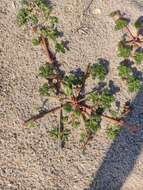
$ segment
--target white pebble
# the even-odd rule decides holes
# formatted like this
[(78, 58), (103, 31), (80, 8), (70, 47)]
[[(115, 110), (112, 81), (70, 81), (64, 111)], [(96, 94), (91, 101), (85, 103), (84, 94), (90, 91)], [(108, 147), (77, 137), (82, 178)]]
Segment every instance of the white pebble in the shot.
[(96, 15), (100, 15), (101, 14), (101, 10), (99, 9), (95, 9), (91, 12)]
[(12, 8), (15, 9), (16, 7), (15, 2), (12, 1)]

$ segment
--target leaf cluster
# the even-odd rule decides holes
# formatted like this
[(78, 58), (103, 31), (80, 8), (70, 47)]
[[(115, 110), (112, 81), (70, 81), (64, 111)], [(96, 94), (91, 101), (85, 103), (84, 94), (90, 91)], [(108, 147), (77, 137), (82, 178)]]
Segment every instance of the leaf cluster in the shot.
[(117, 19), (115, 22), (115, 30), (120, 30), (126, 27), (127, 25), (128, 27), (129, 21), (128, 19), (124, 18), (120, 17), (122, 18)]
[(114, 140), (119, 134), (121, 130), (122, 129), (118, 126), (116, 125), (112, 125), (108, 127), (107, 131), (107, 135), (109, 139)]
[[(59, 106), (47, 111), (47, 110), (42, 111), (37, 115), (27, 120), (30, 128), (34, 127), (33, 121), (37, 120), (50, 112), (54, 112), (60, 109), (60, 124), (55, 128), (50, 131), (50, 135), (55, 139), (59, 139), (63, 142), (67, 142), (70, 132), (68, 128), (78, 129), (81, 131), (80, 136), (80, 142), (82, 142), (85, 146), (91, 138), (96, 134), (101, 127), (101, 122), (103, 117), (109, 119), (109, 121), (113, 121), (119, 125), (112, 125), (107, 128), (107, 136), (111, 139), (116, 138), (120, 131), (120, 125), (119, 120), (115, 117), (115, 112), (111, 111), (112, 105), (115, 101), (115, 96), (112, 94), (108, 84), (106, 82), (104, 87), (100, 88), (100, 83), (104, 81), (108, 72), (104, 64), (99, 60), (95, 64), (88, 66), (86, 72), (80, 75), (74, 72), (66, 73), (60, 70), (54, 61), (42, 65), (39, 69), (39, 76), (43, 78), (45, 82), (39, 89), (40, 96), (45, 96), (49, 100), (54, 98), (54, 100)], [(58, 21), (58, 17), (51, 16), (52, 8), (51, 6), (47, 4), (45, 0), (23, 0), (22, 7), (17, 15), (17, 20), (19, 25), (29, 27), (30, 24), (34, 30), (34, 36), (31, 43), (36, 46), (43, 43), (42, 38), (47, 39), (44, 43), (48, 42), (48, 48), (51, 40), (54, 44), (55, 52), (65, 53), (64, 43), (58, 39), (61, 35), (57, 28)], [(140, 64), (143, 59), (143, 55), (141, 45), (142, 40), (139, 35), (135, 36), (132, 33), (129, 28), (129, 20), (123, 17), (118, 10), (110, 15), (115, 18), (115, 30), (127, 29), (127, 31), (118, 45), (118, 56), (128, 60), (133, 59), (135, 63)], [(135, 77), (132, 69), (126, 64), (121, 64), (118, 68), (120, 77), (127, 82), (129, 91), (132, 92), (136, 92), (141, 89), (141, 83), (139, 79)], [(86, 83), (89, 77), (94, 84), (94, 88), (86, 92)], [(141, 29), (143, 25), (139, 21), (134, 24), (137, 29)], [(112, 118), (105, 115), (109, 112), (114, 115)], [(47, 48), (48, 57), (51, 51)]]
[(143, 42), (143, 38), (140, 32), (143, 28), (143, 21), (140, 17), (133, 25), (134, 29), (135, 29), (136, 33), (130, 29), (129, 20), (130, 19), (128, 19), (118, 11), (114, 12), (110, 15), (114, 18), (115, 22), (115, 30), (119, 30), (124, 29), (124, 33), (121, 40), (118, 45), (118, 56), (124, 58), (124, 59), (129, 58), (135, 62), (133, 63), (140, 64), (141, 64), (143, 60), (143, 52), (142, 48)]
[(129, 92), (139, 92), (137, 91), (141, 90), (142, 84), (141, 86), (141, 82), (136, 76), (135, 77), (133, 72), (132, 70), (129, 66), (122, 64), (118, 67), (119, 72), (119, 76), (124, 80), (127, 82)]
[(109, 89), (105, 88), (107, 89), (105, 89), (101, 92), (94, 92), (89, 96), (89, 100), (91, 100), (93, 104), (98, 106), (103, 109), (108, 108), (110, 108), (112, 103), (115, 101), (115, 97), (111, 94)]
[(50, 131), (50, 136), (56, 140), (58, 139), (62, 139), (63, 141), (64, 144), (67, 140), (68, 142), (69, 134), (69, 130), (65, 129), (62, 133), (60, 132), (59, 128), (55, 128)]
[[(61, 97), (60, 102), (62, 106), (62, 110), (63, 116), (61, 120), (62, 120), (62, 124), (65, 126), (69, 126), (69, 125), (76, 129), (81, 127), (84, 123), (85, 130), (85, 134), (81, 133), (82, 138), (82, 142), (86, 142), (86, 139), (95, 134), (101, 126), (101, 117), (103, 113), (107, 110), (109, 110), (112, 104), (115, 100), (115, 97), (111, 94), (109, 89), (107, 88), (102, 89), (100, 92), (96, 91), (92, 91), (88, 94), (80, 96), (80, 91), (83, 85), (83, 83), (86, 73), (79, 75), (73, 72), (68, 74), (63, 75), (60, 79), (60, 84), (59, 86), (60, 90), (60, 94), (57, 96)], [(54, 94), (50, 92), (52, 88), (53, 85), (54, 87), (55, 76), (59, 77), (58, 76), (58, 75), (54, 69), (51, 64), (47, 64), (39, 68), (39, 75), (44, 78), (47, 79), (47, 83), (40, 87), (40, 94), (48, 97), (49, 98), (54, 95), (56, 98), (57, 94), (57, 93)], [(106, 74), (106, 70), (101, 62), (97, 62), (97, 64), (91, 65), (89, 69), (88, 75), (85, 81), (85, 83), (89, 76), (90, 77), (94, 80), (97, 78), (99, 81), (97, 82), (104, 80)], [(52, 134), (54, 132), (54, 136), (58, 137), (56, 129), (54, 129), (54, 131), (52, 129)], [(50, 83), (51, 81), (51, 85), (50, 87)]]
[[(128, 66), (128, 63), (132, 62), (132, 64), (141, 64), (143, 61), (143, 52), (142, 48), (143, 38), (141, 34), (140, 36), (140, 30), (143, 29), (143, 21), (140, 17), (133, 25), (136, 31), (136, 35), (130, 28), (129, 21), (124, 15), (122, 15), (120, 11), (116, 11), (111, 14), (115, 21), (115, 29), (118, 30), (124, 29), (122, 39), (118, 44), (118, 56), (123, 58), (124, 59), (118, 68), (119, 72), (119, 76), (124, 80), (125, 80), (128, 86), (129, 93), (130, 92), (138, 92), (141, 88), (141, 82), (137, 76), (134, 76), (133, 70)], [(121, 64), (124, 63), (125, 61), (125, 64)]]
[(45, 0), (33, 0), (29, 1), (24, 0), (23, 2), (22, 0), (22, 7), (17, 14), (17, 22), (19, 26), (24, 26), (28, 27), (33, 28), (34, 34), (32, 41), (33, 46), (36, 46), (40, 44), (41, 40), (41, 36), (42, 36), (49, 41), (51, 41), (54, 46), (54, 51), (57, 52), (65, 53), (65, 48), (64, 43), (59, 41), (58, 38), (60, 37), (61, 33), (58, 31), (57, 26), (58, 22), (58, 18), (54, 16), (51, 16), (52, 10), (52, 6), (48, 4)]
[(76, 76), (76, 75), (71, 73), (71, 74), (64, 76), (62, 85), (64, 94), (67, 96), (71, 96), (74, 95), (74, 90), (76, 87), (80, 87), (82, 84), (82, 76)]
[(103, 64), (100, 63), (100, 62), (96, 62), (98, 63), (92, 65), (91, 70), (91, 74), (93, 79), (97, 78), (97, 79), (101, 81), (104, 80), (107, 73), (106, 69)]
[(45, 96), (56, 95), (57, 91), (58, 79), (59, 77), (55, 69), (52, 64), (46, 63), (46, 64), (40, 67), (39, 70), (39, 76), (46, 79), (48, 81), (42, 85), (39, 89), (40, 95)]

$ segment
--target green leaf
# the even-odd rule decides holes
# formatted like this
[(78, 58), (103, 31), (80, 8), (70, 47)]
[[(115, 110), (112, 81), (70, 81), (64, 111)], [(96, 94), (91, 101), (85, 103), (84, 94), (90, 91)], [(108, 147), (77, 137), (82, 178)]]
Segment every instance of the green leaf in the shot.
[(47, 64), (45, 65), (40, 67), (39, 70), (39, 75), (42, 77), (47, 78), (52, 75), (53, 75), (53, 66), (51, 64)]
[(53, 26), (54, 25), (58, 23), (58, 18), (54, 16), (51, 16), (50, 18), (50, 22)]
[(135, 52), (135, 56), (134, 57), (136, 64), (141, 64), (143, 60), (143, 52)]
[(81, 115), (81, 111), (78, 109), (76, 109), (73, 113), (75, 117), (79, 117)]
[(40, 31), (41, 33), (44, 37), (48, 37), (49, 29), (45, 28), (42, 28)]
[(48, 37), (54, 41), (56, 41), (56, 40), (59, 36), (60, 34), (58, 30), (56, 29), (52, 29), (54, 30), (46, 29), (47, 28), (43, 29), (45, 28), (41, 29), (42, 36), (43, 35), (46, 37)]
[(99, 95), (95, 92), (94, 92), (91, 94), (90, 95), (88, 99), (94, 104), (96, 104), (99, 100)]
[(64, 116), (62, 119), (63, 123), (69, 122), (68, 121), (68, 116)]
[(110, 112), (112, 117), (115, 119), (118, 117), (118, 113), (116, 111), (112, 110)]
[(40, 44), (40, 40), (36, 38), (33, 38), (32, 41), (32, 45), (35, 46), (39, 45)]
[(36, 5), (39, 7), (43, 5), (43, 3), (45, 7), (46, 5), (45, 4), (45, 0), (35, 0)]
[(59, 132), (59, 128), (55, 128), (50, 131), (50, 136), (55, 139), (58, 139), (60, 134)]
[(66, 53), (65, 52), (65, 48), (63, 43), (56, 43), (55, 48), (56, 52)]
[(87, 138), (87, 135), (85, 133), (81, 133), (80, 136), (80, 143), (84, 143), (86, 138)]
[(75, 86), (83, 84), (82, 83), (82, 77), (79, 77), (73, 74), (68, 75), (70, 76), (65, 76), (64, 79), (64, 83), (68, 85)]
[(132, 47), (127, 45), (126, 45), (124, 41), (120, 41), (122, 42), (119, 42), (118, 47), (118, 55), (119, 57), (128, 58), (130, 56), (132, 49)]
[(50, 8), (52, 7), (48, 7), (44, 6), (42, 8), (44, 15), (46, 19), (49, 19), (49, 15), (50, 15), (52, 9)]
[(48, 19), (50, 14), (52, 10), (52, 7), (50, 5), (49, 6), (45, 0), (35, 0), (36, 5), (41, 9), (44, 14), (45, 18)]
[(136, 29), (140, 29), (143, 28), (143, 20), (139, 19), (135, 22), (135, 25)]
[(107, 135), (109, 139), (113, 140), (117, 137), (121, 130), (122, 129), (118, 126), (114, 125), (110, 126), (109, 126), (107, 131)]
[(108, 89), (105, 89), (102, 93), (100, 97), (100, 103), (103, 108), (110, 108), (112, 103), (115, 101), (115, 97), (114, 96), (110, 94)]
[(65, 94), (65, 95), (70, 96), (72, 96), (73, 92), (72, 91), (72, 85), (64, 84), (63, 85), (63, 90)]
[(28, 123), (27, 127), (29, 128), (33, 128), (37, 127), (35, 123), (31, 121), (31, 122)]
[(119, 18), (119, 19), (115, 21), (116, 26), (115, 24), (115, 30), (120, 30), (127, 26), (129, 22), (127, 19), (123, 18)]
[(65, 84), (73, 86), (81, 85), (82, 83), (82, 77), (79, 77), (73, 74), (68, 75), (70, 76), (65, 76), (64, 79), (63, 79)]
[(72, 123), (72, 127), (77, 129), (78, 127), (79, 129), (80, 123), (76, 121), (75, 121), (73, 122)]
[(62, 133), (59, 131), (59, 128), (55, 128), (51, 130), (50, 133), (51, 137), (57, 140), (58, 138), (63, 141), (63, 142), (68, 141), (69, 134), (69, 130), (65, 129)]
[(23, 8), (22, 9), (21, 8), (17, 14), (17, 22), (19, 26), (21, 26), (27, 24), (27, 23), (29, 20), (29, 15), (30, 13), (27, 9)]
[(101, 117), (98, 115), (94, 115), (96, 116), (91, 116), (90, 118), (85, 121), (86, 128), (90, 131), (90, 132), (95, 134), (98, 130), (100, 127)]
[(70, 131), (66, 129), (65, 129), (62, 135), (62, 140), (63, 142), (68, 141), (69, 135), (70, 135)]
[(112, 103), (115, 101), (115, 97), (112, 95), (110, 93), (108, 89), (104, 89), (101, 94), (99, 94), (95, 92), (90, 95), (89, 98), (92, 102), (94, 104), (100, 105), (100, 109), (102, 110), (97, 110), (103, 112), (103, 108), (110, 108)]
[(128, 80), (128, 88), (130, 92), (138, 92), (141, 88), (141, 84), (139, 79), (132, 77), (131, 76)]
[[(54, 41), (56, 41), (56, 40), (59, 36), (60, 34), (58, 30), (56, 29), (52, 30), (48, 32), (48, 37)], [(62, 53), (63, 53), (63, 52), (62, 51)]]
[(125, 79), (129, 78), (132, 74), (132, 69), (130, 68), (126, 65), (120, 65), (118, 68), (119, 72), (119, 76), (123, 79)]
[(68, 113), (72, 112), (73, 111), (72, 106), (71, 104), (67, 103), (63, 106), (64, 111)]
[(63, 86), (64, 90), (63, 88), (65, 94), (68, 96), (71, 96), (73, 93), (73, 87), (79, 85), (83, 84), (82, 83), (82, 77), (77, 77), (76, 75), (72, 74), (68, 75), (70, 76), (65, 76), (63, 80)]
[(30, 19), (31, 21), (34, 25), (38, 24), (38, 18), (34, 15), (30, 15)]
[(106, 71), (105, 67), (101, 64), (99, 63), (95, 63), (97, 64), (93, 64), (91, 67), (91, 74), (93, 79), (97, 78), (102, 81), (103, 80), (105, 79)]
[(43, 83), (43, 87), (42, 85), (39, 90), (40, 94), (40, 95), (45, 96), (49, 96), (49, 87), (47, 83), (45, 83), (44, 85)]

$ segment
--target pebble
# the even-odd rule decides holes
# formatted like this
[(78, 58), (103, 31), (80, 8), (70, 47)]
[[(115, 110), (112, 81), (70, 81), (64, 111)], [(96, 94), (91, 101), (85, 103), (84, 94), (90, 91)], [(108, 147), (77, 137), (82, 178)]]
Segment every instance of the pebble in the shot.
[(16, 7), (15, 3), (16, 2), (12, 1), (12, 8), (15, 9)]
[(101, 9), (95, 9), (91, 12), (95, 15), (100, 15), (101, 13)]

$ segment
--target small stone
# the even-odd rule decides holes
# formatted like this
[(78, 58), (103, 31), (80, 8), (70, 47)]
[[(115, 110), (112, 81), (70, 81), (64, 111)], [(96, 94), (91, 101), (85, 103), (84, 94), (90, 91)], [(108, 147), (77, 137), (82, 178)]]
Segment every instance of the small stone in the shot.
[(15, 3), (16, 2), (12, 1), (12, 8), (15, 9), (16, 7)]
[(100, 15), (101, 14), (101, 10), (99, 9), (95, 9), (91, 12), (95, 15)]

